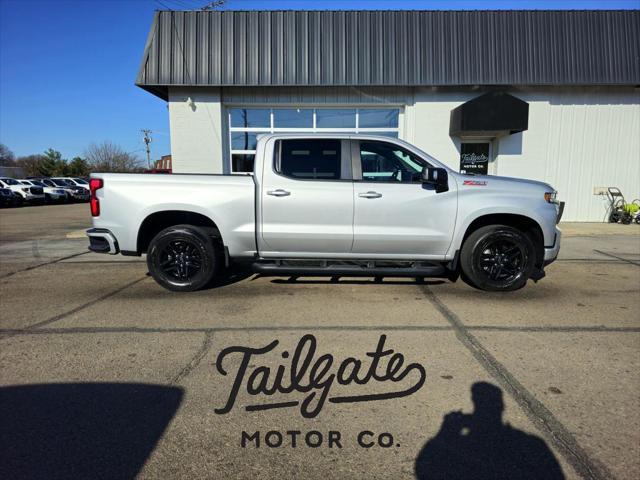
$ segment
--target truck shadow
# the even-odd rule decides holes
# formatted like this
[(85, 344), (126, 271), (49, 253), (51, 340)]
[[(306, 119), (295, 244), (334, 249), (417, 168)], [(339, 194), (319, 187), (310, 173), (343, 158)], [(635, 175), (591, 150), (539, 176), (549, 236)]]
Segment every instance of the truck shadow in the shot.
[(3, 459), (0, 463), (0, 478), (25, 479), (100, 478), (134, 479), (152, 452), (182, 401), (183, 392), (181, 388), (145, 384), (123, 383), (61, 383), (0, 387), (0, 447)]
[(501, 388), (486, 382), (479, 382), (472, 385), (471, 392), (474, 409), (473, 414), (465, 414), (460, 411), (453, 411), (444, 416), (439, 432), (423, 446), (415, 461), (415, 475), (418, 480), (456, 479), (460, 480), (519, 479), (540, 480), (561, 480), (565, 478), (559, 463), (546, 443), (540, 438), (517, 429), (502, 421), (504, 406)]

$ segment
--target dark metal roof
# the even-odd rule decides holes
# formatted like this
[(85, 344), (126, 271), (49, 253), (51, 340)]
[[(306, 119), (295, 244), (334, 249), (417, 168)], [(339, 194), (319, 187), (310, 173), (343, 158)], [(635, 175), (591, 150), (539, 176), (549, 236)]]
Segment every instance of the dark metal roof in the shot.
[(491, 85), (537, 85), (640, 84), (640, 10), (600, 11), (226, 11), (204, 12), (159, 11), (155, 14), (136, 84), (166, 99), (167, 86), (187, 85), (210, 86), (271, 86), (400, 85), (404, 86)]

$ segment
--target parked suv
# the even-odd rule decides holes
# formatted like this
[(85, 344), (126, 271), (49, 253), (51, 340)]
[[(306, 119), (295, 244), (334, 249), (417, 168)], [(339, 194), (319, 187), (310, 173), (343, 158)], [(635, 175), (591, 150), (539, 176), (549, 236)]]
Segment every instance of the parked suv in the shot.
[(22, 197), (18, 194), (13, 192), (10, 188), (0, 188), (0, 206), (17, 206), (23, 203)]
[(60, 188), (64, 190), (67, 194), (68, 200), (73, 201), (89, 201), (89, 192), (85, 189), (69, 182), (63, 179), (59, 179), (42, 177), (35, 178), (30, 178), (30, 180), (36, 179), (40, 181), (44, 184), (53, 188)]
[(68, 198), (65, 190), (61, 188), (57, 187), (52, 187), (45, 184), (38, 180), (32, 179), (21, 179), (20, 182), (24, 185), (38, 187), (42, 187), (45, 195), (45, 202), (62, 202), (67, 201)]
[(88, 194), (89, 192), (89, 185), (88, 181), (81, 178), (73, 177), (52, 177), (52, 180), (63, 180), (67, 183), (73, 186), (83, 188)]
[(12, 178), (4, 177), (0, 177), (0, 188), (7, 188), (11, 190), (15, 193), (21, 196), (23, 201), (29, 203), (44, 203), (45, 197), (43, 187), (37, 186), (31, 186), (22, 184), (20, 181)]

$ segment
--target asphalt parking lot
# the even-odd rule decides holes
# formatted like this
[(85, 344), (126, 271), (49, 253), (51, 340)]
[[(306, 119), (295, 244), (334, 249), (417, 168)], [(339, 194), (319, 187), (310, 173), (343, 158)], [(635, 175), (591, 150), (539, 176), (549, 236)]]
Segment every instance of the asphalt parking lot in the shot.
[[(148, 276), (143, 258), (88, 254), (80, 229), (90, 224), (87, 204), (0, 210), (0, 442), (3, 453), (0, 477), (10, 478), (336, 478), (444, 478), (487, 478), (487, 465), (507, 478), (640, 478), (640, 228), (633, 225), (566, 225), (560, 259), (546, 269), (548, 277), (513, 294), (487, 294), (457, 282), (386, 279), (262, 278), (240, 273), (226, 285), (186, 295), (165, 291)], [(283, 385), (293, 382), (288, 368), (304, 335), (312, 335), (317, 343), (312, 363), (327, 353), (314, 372), (337, 372), (340, 363), (351, 356), (368, 369), (379, 342), (403, 355), (406, 376), (395, 381), (373, 375), (367, 382), (310, 386), (309, 371), (292, 392), (263, 395), (258, 387), (269, 389), (280, 372)], [(251, 354), (228, 350), (217, 369), (216, 360), (228, 346), (264, 347), (279, 342), (271, 351)], [(245, 376), (234, 400), (234, 377), (244, 368), (251, 372), (256, 395), (248, 393)], [(389, 392), (406, 392), (397, 398), (354, 400)], [(242, 445), (243, 432), (251, 435), (260, 431), (260, 447), (252, 439)], [(392, 370), (388, 354), (380, 362), (380, 372)]]

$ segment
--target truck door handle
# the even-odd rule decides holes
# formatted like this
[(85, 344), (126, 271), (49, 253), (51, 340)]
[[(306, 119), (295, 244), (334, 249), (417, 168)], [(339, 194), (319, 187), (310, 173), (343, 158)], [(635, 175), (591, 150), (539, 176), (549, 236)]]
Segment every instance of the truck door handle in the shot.
[(367, 198), (371, 199), (378, 198), (382, 197), (382, 194), (374, 191), (367, 191), (369, 192), (359, 193), (359, 197), (363, 198)]
[(289, 196), (291, 193), (288, 191), (281, 189), (275, 189), (277, 190), (273, 190), (267, 191), (267, 194), (273, 196), (280, 197)]

